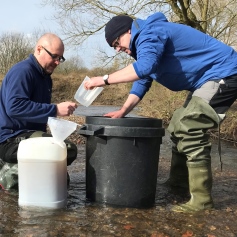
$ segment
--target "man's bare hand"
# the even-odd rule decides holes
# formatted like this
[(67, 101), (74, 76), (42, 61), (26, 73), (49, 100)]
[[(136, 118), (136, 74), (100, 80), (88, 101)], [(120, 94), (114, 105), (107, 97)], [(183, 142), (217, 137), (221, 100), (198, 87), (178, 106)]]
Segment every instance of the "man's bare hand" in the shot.
[(125, 115), (124, 114), (122, 110), (118, 110), (118, 111), (109, 112), (109, 113), (103, 115), (106, 117), (117, 118), (121, 118)]
[(91, 90), (95, 88), (96, 87), (100, 87), (105, 85), (103, 78), (104, 77), (91, 77), (93, 78), (89, 78), (91, 79), (85, 82), (84, 83), (84, 88), (87, 90)]
[(68, 102), (63, 102), (59, 104), (57, 104), (57, 116), (68, 116), (72, 114), (73, 114), (73, 113), (77, 107), (77, 104), (73, 102), (70, 102), (66, 101)]

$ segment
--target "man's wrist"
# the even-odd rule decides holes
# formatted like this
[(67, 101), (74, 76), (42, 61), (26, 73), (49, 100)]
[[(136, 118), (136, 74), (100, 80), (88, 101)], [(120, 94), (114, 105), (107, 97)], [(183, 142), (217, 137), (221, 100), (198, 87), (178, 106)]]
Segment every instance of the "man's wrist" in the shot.
[(105, 85), (110, 85), (109, 81), (108, 83), (109, 75), (108, 74), (106, 75), (104, 75), (103, 78)]

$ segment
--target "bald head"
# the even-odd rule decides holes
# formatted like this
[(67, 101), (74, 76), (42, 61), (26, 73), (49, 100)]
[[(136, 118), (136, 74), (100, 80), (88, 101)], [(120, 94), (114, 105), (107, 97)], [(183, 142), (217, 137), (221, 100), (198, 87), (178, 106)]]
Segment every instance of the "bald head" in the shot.
[(58, 47), (62, 47), (64, 50), (64, 45), (62, 41), (57, 35), (50, 33), (45, 33), (47, 34), (42, 35), (38, 41), (36, 45), (36, 50), (37, 48), (37, 46), (42, 45), (45, 47), (50, 46)]

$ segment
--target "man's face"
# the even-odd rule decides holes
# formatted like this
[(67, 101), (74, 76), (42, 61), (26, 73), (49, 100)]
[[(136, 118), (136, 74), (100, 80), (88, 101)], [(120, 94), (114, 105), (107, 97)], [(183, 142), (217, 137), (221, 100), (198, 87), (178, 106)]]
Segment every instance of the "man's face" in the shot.
[(129, 31), (123, 34), (116, 39), (112, 44), (112, 45), (117, 52), (121, 52), (120, 51), (127, 53), (129, 55), (131, 55), (131, 52), (129, 48), (131, 38), (130, 29)]
[(40, 48), (41, 53), (39, 58), (39, 62), (47, 74), (52, 74), (56, 67), (61, 63), (65, 61), (64, 56), (63, 58), (64, 47), (62, 46), (56, 47), (58, 46), (53, 46), (49, 45), (45, 46), (41, 45)]

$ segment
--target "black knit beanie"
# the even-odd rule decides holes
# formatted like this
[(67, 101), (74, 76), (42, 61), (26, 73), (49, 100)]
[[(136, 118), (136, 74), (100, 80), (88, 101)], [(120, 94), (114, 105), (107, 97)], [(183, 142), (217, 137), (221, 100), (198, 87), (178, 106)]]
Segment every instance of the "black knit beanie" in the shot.
[(105, 36), (106, 40), (111, 47), (112, 47), (112, 44), (115, 39), (123, 34), (130, 29), (133, 21), (133, 19), (127, 15), (119, 15), (114, 17), (106, 24), (105, 29)]

